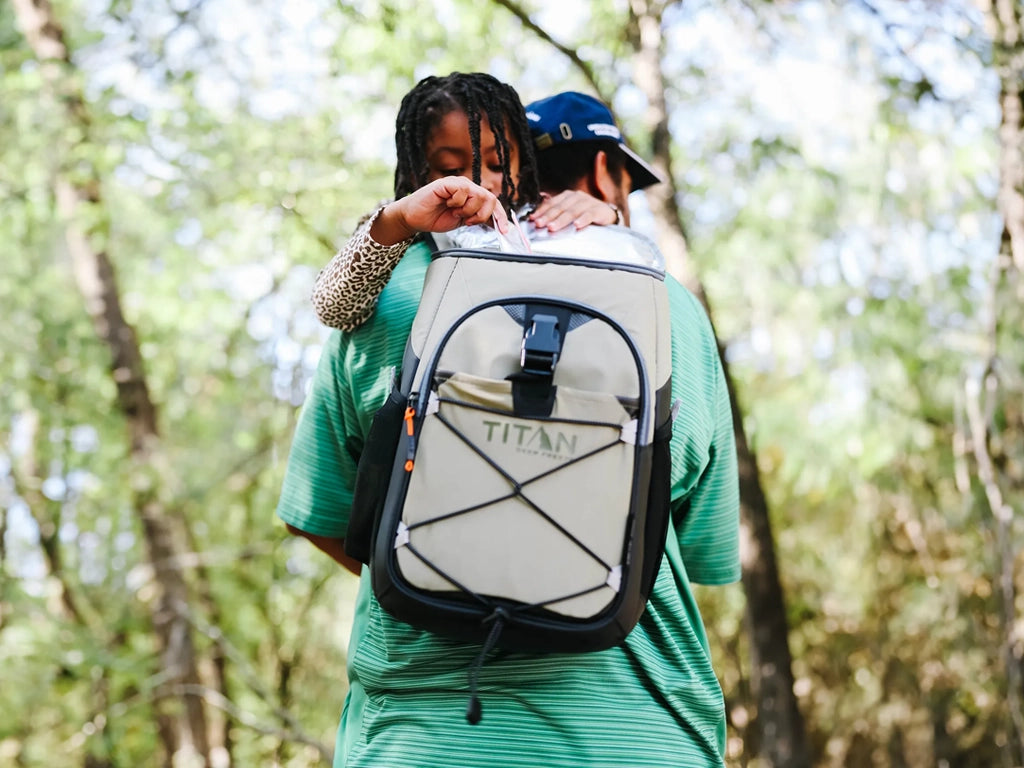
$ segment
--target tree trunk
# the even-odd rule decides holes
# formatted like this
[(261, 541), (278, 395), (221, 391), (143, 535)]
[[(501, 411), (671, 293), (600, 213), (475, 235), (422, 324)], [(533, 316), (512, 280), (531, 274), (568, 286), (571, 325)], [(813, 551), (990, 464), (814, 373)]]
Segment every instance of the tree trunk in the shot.
[[(150, 397), (135, 332), (123, 316), (114, 267), (103, 246), (105, 233), (102, 225), (83, 227), (84, 214), (102, 213), (101, 179), (95, 169), (83, 170), (79, 164), (73, 177), (64, 171), (57, 174), (55, 192), (58, 212), (65, 226), (65, 239), (75, 276), (97, 335), (111, 353), (111, 373), (117, 389), (116, 407), (124, 415), (129, 434), (129, 452), (132, 463), (133, 505), (141, 523), (148, 562), (152, 566), (157, 595), (149, 604), (160, 653), (159, 686), (155, 695), (158, 729), (167, 752), (167, 763), (175, 768), (210, 765), (206, 717), (201, 698), (194, 693), (200, 686), (192, 629), (187, 619), (188, 588), (182, 573), (177, 521), (160, 500), (158, 474), (159, 442), (156, 407)], [(66, 125), (80, 133), (82, 142), (88, 142), (90, 120), (61, 27), (48, 0), (14, 0), (16, 19), (39, 61), (46, 85), (65, 110)]]
[[(212, 708), (208, 711), (210, 743), (211, 749), (223, 756), (218, 762), (218, 768), (234, 768), (232, 730), (239, 722), (228, 713)], [(227, 674), (228, 660), (222, 640), (218, 636), (211, 645), (208, 657), (209, 672), (207, 676), (210, 680), (211, 687), (226, 701), (232, 700)], [(214, 627), (223, 626), (221, 607), (215, 598), (208, 568), (200, 560), (195, 569), (195, 580), (199, 603), (206, 611), (210, 624)], [(201, 549), (192, 528), (186, 524), (185, 529), (187, 545), (191, 551), (197, 552)]]
[[(778, 572), (768, 507), (760, 481), (756, 457), (747, 440), (737, 396), (724, 353), (724, 346), (719, 342), (719, 352), (731, 400), (740, 477), (742, 552), (742, 580), (746, 597), (746, 614), (751, 646), (751, 684), (758, 712), (753, 725), (757, 743), (747, 746), (769, 766), (804, 768), (810, 766), (805, 727), (793, 688), (792, 660), (789, 645), (785, 603)], [(660, 21), (664, 7), (659, 0), (630, 0), (636, 55), (634, 71), (636, 85), (645, 93), (648, 105), (645, 121), (652, 138), (652, 163), (668, 182), (647, 189), (647, 199), (657, 226), (659, 245), (668, 262), (668, 269), (696, 295), (713, 318), (706, 294), (688, 256), (686, 237), (681, 223), (671, 165), (669, 121), (661, 63), (664, 55)]]
[(1024, 82), (1024, 4), (1019, 0), (980, 0), (986, 19), (986, 26), (993, 44), (993, 63), (1000, 82), (1000, 94), (1001, 122), (999, 131), (1000, 151), (1000, 186), (998, 196), (998, 208), (1003, 220), (1004, 229), (1000, 252), (1010, 260), (1005, 271), (1012, 267), (1018, 273), (1024, 273)]
[(1024, 442), (1024, 423), (1019, 404), (1024, 393), (1012, 390), (1016, 380), (1006, 372), (1004, 358), (1013, 359), (1014, 350), (1002, 348), (1007, 337), (1018, 340), (1024, 294), (1024, 108), (1024, 4), (1019, 0), (979, 0), (993, 52), (993, 65), (1000, 84), (999, 170), (1000, 178), (997, 205), (1003, 224), (999, 250), (993, 263), (987, 309), (989, 320), (987, 357), (982, 375), (967, 382), (966, 405), (969, 438), (978, 480), (994, 520), (998, 570), (995, 577), (1002, 606), (1003, 658), (1006, 675), (1006, 704), (1009, 723), (1008, 758), (1015, 766), (1024, 762), (1024, 663), (1021, 656), (1024, 640), (1016, 626), (1014, 566), (1017, 554), (1013, 539), (1014, 515), (1013, 494), (1024, 490), (1024, 480), (1014, 468), (1016, 459), (1006, 453)]

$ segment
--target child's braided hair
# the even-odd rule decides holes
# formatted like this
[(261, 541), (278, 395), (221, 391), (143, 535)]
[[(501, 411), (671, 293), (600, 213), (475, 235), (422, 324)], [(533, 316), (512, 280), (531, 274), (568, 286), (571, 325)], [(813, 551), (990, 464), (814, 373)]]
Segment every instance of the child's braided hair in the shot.
[[(396, 121), (397, 164), (395, 174), (395, 199), (406, 196), (426, 183), (429, 169), (425, 153), (427, 140), (444, 116), (458, 108), (468, 116), (473, 153), (472, 179), (479, 184), (481, 180), (480, 126), (482, 117), (486, 118), (496, 138), (498, 157), (503, 173), (501, 198), (505, 204), (515, 208), (539, 202), (539, 185), (534, 148), (522, 103), (514, 88), (485, 73), (466, 73), (454, 72), (444, 77), (431, 76), (423, 79), (403, 98)], [(511, 176), (509, 160), (510, 156), (509, 138), (518, 144), (520, 165), (519, 183)]]

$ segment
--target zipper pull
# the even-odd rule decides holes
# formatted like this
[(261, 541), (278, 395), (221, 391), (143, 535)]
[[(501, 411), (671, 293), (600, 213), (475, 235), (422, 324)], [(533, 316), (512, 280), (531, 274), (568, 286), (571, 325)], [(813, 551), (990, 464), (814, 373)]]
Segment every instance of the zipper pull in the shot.
[(404, 419), (406, 426), (406, 432), (408, 437), (407, 448), (407, 458), (404, 466), (405, 472), (411, 472), (413, 468), (414, 463), (413, 459), (415, 454), (415, 433), (413, 420), (415, 415), (415, 409), (412, 407), (407, 407), (405, 412)]

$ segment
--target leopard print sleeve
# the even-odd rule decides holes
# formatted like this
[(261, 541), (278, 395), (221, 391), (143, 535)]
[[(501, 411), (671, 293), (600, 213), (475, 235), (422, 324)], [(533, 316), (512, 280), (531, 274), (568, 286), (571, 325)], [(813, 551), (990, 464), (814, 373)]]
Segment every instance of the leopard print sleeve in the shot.
[(412, 238), (387, 246), (377, 243), (369, 234), (370, 227), (385, 206), (381, 205), (356, 230), (339, 253), (321, 270), (316, 279), (311, 298), (318, 319), (325, 325), (345, 331), (351, 331), (363, 324), (372, 315), (377, 299), (401, 257), (412, 242)]

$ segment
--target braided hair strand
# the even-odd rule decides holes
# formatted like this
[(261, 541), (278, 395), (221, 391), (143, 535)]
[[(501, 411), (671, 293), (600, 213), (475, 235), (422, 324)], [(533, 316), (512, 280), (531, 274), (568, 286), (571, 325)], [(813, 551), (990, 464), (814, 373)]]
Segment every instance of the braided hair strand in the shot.
[[(454, 72), (444, 77), (430, 76), (421, 80), (402, 100), (396, 121), (395, 135), (397, 158), (394, 189), (396, 199), (409, 194), (426, 183), (429, 171), (425, 150), (430, 135), (446, 115), (455, 110), (461, 110), (467, 115), (473, 152), (472, 177), (475, 183), (481, 183), (482, 163), (480, 145), (480, 125), (485, 117), (496, 138), (496, 151), (503, 173), (501, 198), (505, 204), (515, 209), (538, 202), (540, 191), (534, 147), (522, 103), (514, 88), (485, 73), (466, 73)], [(518, 185), (511, 174), (510, 163), (511, 154), (510, 141), (518, 143), (520, 164)]]

